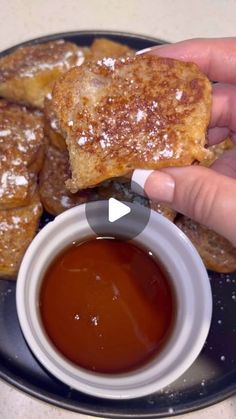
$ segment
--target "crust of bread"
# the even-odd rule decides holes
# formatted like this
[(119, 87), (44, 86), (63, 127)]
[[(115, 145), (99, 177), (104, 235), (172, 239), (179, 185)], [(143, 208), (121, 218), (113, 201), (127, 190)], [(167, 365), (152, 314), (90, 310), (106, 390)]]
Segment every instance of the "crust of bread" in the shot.
[(44, 127), (45, 133), (50, 141), (51, 145), (57, 148), (62, 152), (68, 151), (67, 150), (67, 148), (65, 140), (59, 128), (59, 125), (54, 111), (52, 105), (52, 101), (51, 99), (46, 97), (44, 103)]
[(213, 145), (209, 147), (208, 148), (208, 149), (211, 153), (211, 155), (207, 156), (204, 160), (200, 162), (200, 165), (207, 167), (210, 167), (214, 162), (216, 160), (223, 154), (227, 151), (232, 149), (235, 145), (233, 142), (230, 138), (226, 138), (226, 139), (218, 144)]

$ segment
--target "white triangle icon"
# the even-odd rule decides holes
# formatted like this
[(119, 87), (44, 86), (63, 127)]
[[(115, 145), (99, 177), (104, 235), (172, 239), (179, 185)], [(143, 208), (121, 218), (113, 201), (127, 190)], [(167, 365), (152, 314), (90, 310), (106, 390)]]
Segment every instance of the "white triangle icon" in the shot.
[(110, 198), (109, 200), (108, 213), (108, 218), (109, 222), (114, 222), (131, 212), (131, 209), (126, 205), (119, 201), (114, 198)]

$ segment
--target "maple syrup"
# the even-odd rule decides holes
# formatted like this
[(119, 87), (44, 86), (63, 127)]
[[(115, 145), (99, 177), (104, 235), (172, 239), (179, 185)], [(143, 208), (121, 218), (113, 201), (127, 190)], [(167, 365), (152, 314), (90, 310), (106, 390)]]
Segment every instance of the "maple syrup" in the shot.
[(135, 243), (111, 238), (104, 238), (100, 237), (82, 242), (75, 242), (66, 248), (56, 257), (47, 270), (43, 280), (40, 292), (40, 308), (42, 321), (46, 332), (53, 344), (64, 356), (75, 364), (86, 369), (102, 373), (122, 373), (139, 368), (149, 361), (161, 350), (169, 335), (173, 323), (175, 311), (175, 301), (172, 288), (167, 274), (158, 261), (148, 251), (138, 247)]

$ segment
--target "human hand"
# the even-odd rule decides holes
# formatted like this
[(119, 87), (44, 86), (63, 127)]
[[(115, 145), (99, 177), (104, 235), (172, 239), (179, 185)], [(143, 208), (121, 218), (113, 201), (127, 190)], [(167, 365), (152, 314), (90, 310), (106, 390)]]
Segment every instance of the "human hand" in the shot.
[[(199, 166), (193, 166), (177, 168), (167, 168), (156, 171), (135, 170), (133, 176), (134, 181), (144, 186), (146, 194), (151, 199), (168, 204), (177, 211), (211, 228), (228, 239), (236, 245), (236, 148), (233, 148), (214, 162), (210, 169)], [(208, 134), (208, 144), (212, 145), (221, 142), (229, 135), (236, 144), (236, 38), (224, 38), (220, 39), (194, 39), (172, 44), (166, 44), (141, 52), (154, 54), (159, 56), (173, 58), (185, 61), (195, 62), (210, 80), (219, 82), (213, 86), (213, 101), (211, 119)]]

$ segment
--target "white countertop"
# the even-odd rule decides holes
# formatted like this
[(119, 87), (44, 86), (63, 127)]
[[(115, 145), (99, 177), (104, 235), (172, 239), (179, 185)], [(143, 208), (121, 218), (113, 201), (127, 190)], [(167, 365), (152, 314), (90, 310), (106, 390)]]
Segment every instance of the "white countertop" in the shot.
[[(62, 32), (76, 30), (97, 29), (125, 31), (149, 35), (171, 41), (194, 37), (223, 37), (236, 35), (236, 0), (230, 0), (177, 0), (78, 0), (0, 0), (0, 50), (29, 39), (51, 33)], [(67, 419), (89, 418), (90, 417), (66, 411), (36, 400), (6, 384), (0, 381), (0, 419), (56, 419), (60, 418)], [(176, 418), (197, 419), (236, 419), (236, 395), (227, 400), (211, 407)]]

